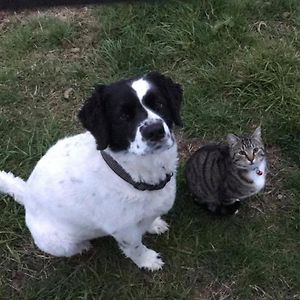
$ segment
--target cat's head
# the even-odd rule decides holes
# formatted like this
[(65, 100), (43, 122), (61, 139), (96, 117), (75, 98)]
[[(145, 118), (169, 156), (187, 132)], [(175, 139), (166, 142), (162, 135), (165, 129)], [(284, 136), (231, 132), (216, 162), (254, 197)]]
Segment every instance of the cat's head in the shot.
[(227, 139), (233, 164), (240, 168), (245, 168), (254, 167), (260, 164), (265, 158), (265, 152), (263, 142), (261, 136), (261, 128), (258, 126), (252, 135), (246, 136), (239, 136), (232, 134), (228, 134)]

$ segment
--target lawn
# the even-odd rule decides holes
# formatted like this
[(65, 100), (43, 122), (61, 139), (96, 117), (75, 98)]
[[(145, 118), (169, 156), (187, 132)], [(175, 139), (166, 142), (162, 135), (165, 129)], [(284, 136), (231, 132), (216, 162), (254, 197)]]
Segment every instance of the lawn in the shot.
[[(24, 209), (7, 196), (0, 195), (0, 299), (233, 299), (300, 299), (300, 47), (300, 0), (255, 1), (251, 0), (195, 0), (120, 4), (75, 8), (58, 8), (36, 12), (26, 11), (15, 14), (0, 13), (0, 168), (27, 179), (36, 162), (57, 139), (83, 131), (75, 115), (96, 83), (109, 83), (126, 77), (140, 75), (152, 70), (158, 70), (181, 83), (184, 89), (184, 101), (182, 111), (184, 126), (177, 134), (181, 159), (178, 174), (178, 191), (175, 205), (165, 218), (171, 226), (169, 232), (161, 236), (145, 236), (145, 244), (161, 253), (166, 264), (163, 270), (153, 273), (140, 270), (128, 259), (124, 258), (113, 239), (105, 238), (94, 241), (92, 250), (82, 255), (67, 259), (47, 256), (34, 246), (24, 221)], [(267, 186), (261, 194), (246, 201), (235, 217), (219, 218), (207, 214), (196, 205), (187, 191), (183, 175), (184, 162), (187, 156), (205, 142), (222, 140), (229, 132), (236, 133), (249, 132), (261, 123), (268, 154), (269, 172)]]

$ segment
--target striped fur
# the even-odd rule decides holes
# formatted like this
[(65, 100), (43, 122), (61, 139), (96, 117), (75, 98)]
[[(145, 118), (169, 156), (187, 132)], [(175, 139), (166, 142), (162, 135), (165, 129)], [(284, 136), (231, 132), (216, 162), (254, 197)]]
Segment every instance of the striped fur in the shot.
[[(232, 214), (236, 212), (240, 205), (240, 199), (246, 198), (259, 192), (263, 187), (265, 183), (266, 163), (265, 152), (261, 136), (261, 131), (258, 127), (253, 134), (249, 136), (239, 136), (231, 134), (227, 135), (227, 144), (211, 144), (203, 146), (193, 154), (187, 162), (185, 172), (187, 183), (190, 190), (200, 204), (212, 212), (220, 214)], [(258, 170), (263, 173), (258, 175)]]

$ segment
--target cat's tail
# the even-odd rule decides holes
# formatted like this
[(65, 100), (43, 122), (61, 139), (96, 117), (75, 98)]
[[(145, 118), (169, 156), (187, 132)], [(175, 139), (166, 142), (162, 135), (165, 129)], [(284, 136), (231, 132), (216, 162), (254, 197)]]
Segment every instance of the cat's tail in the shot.
[(15, 177), (12, 173), (8, 173), (3, 171), (0, 171), (0, 192), (8, 194), (14, 198), (19, 204), (24, 205), (24, 196), (26, 188), (26, 184), (25, 181), (18, 177)]

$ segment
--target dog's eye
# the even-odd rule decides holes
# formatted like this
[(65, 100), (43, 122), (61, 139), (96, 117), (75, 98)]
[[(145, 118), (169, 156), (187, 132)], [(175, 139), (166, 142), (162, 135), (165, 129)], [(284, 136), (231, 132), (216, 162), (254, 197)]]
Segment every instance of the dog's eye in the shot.
[(124, 113), (121, 114), (119, 118), (120, 120), (124, 121), (128, 121), (130, 118), (129, 114), (124, 112)]
[(126, 104), (122, 106), (120, 111), (118, 112), (119, 116), (119, 119), (122, 121), (126, 121), (130, 120), (133, 116), (133, 110), (131, 106)]
[(164, 106), (163, 105), (162, 103), (157, 103), (156, 105), (156, 109), (160, 111), (162, 110)]

